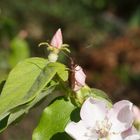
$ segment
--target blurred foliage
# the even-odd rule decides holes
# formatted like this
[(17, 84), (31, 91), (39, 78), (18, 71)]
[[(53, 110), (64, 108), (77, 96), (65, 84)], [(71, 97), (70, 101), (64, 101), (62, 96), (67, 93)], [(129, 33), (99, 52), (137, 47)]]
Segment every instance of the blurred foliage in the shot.
[(30, 56), (29, 51), (28, 45), (26, 41), (20, 37), (15, 37), (11, 42), (10, 46), (11, 52), (9, 55), (9, 63), (11, 67), (14, 67), (18, 62), (27, 58)]
[(137, 28), (140, 26), (140, 7), (137, 9), (136, 10), (130, 19), (130, 26)]
[[(138, 105), (140, 105), (139, 101), (140, 97), (140, 41), (140, 0), (77, 0), (73, 1), (69, 0), (29, 0), (0, 0), (0, 80), (4, 80), (8, 72), (14, 64), (29, 56), (39, 56), (46, 57), (46, 49), (37, 47), (39, 43), (48, 40), (58, 28), (62, 28), (65, 43), (71, 44), (70, 45), (73, 55), (77, 60), (77, 63), (81, 65), (84, 68), (87, 75), (87, 83), (93, 87), (100, 88), (108, 93), (114, 101), (122, 99), (129, 99)], [(9, 136), (3, 135), (2, 140), (9, 140)], [(20, 36), (23, 30), (27, 35)], [(65, 56), (62, 56), (61, 60), (66, 61)], [(25, 127), (27, 131), (31, 131), (30, 128)], [(16, 134), (12, 139), (16, 139)], [(17, 139), (22, 139), (19, 136)], [(32, 139), (29, 137), (25, 139)], [(14, 136), (12, 129), (11, 132)], [(27, 120), (26, 124), (28, 124)]]

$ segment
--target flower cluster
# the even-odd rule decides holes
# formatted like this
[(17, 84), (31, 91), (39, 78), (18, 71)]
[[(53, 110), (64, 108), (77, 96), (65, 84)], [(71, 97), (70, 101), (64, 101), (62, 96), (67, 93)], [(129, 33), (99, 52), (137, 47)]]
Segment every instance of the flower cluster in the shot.
[[(56, 54), (58, 54), (60, 50), (66, 50), (68, 51), (68, 49), (66, 49), (66, 46), (68, 45), (64, 44), (63, 43), (63, 39), (61, 29), (58, 29), (52, 38), (51, 43), (50, 41), (50, 45), (48, 44), (47, 44), (49, 48), (49, 49), (51, 52), (48, 57), (48, 58), (51, 62), (55, 62), (58, 58), (58, 55)], [(83, 87), (85, 85), (85, 81), (86, 77), (85, 73), (84, 73), (82, 68), (80, 67), (82, 66), (77, 65), (74, 70), (74, 75), (75, 81), (73, 90), (76, 91), (80, 90), (82, 86)]]
[(133, 107), (132, 103), (126, 100), (123, 100), (116, 103), (111, 107), (113, 108), (109, 108), (105, 102), (101, 100), (94, 99), (90, 96), (84, 103), (82, 106), (80, 113), (81, 119), (78, 123), (72, 122), (71, 122), (66, 126), (65, 131), (72, 137), (76, 140), (140, 140), (140, 136), (136, 130), (133, 126), (133, 120), (134, 122), (132, 107)]
[[(127, 100), (123, 100), (116, 103), (110, 108), (105, 101), (101, 100), (91, 97), (90, 97), (86, 99), (81, 108), (80, 115), (81, 119), (78, 123), (72, 122), (68, 123), (65, 129), (65, 130), (70, 136), (76, 140), (140, 140), (140, 136), (134, 126), (133, 127), (134, 120), (137, 120), (137, 122), (140, 122), (140, 112), (131, 102)], [(51, 50), (51, 52), (48, 57), (48, 58), (51, 62), (55, 62), (57, 60), (59, 51), (64, 49), (67, 50), (63, 43), (63, 41), (62, 34), (60, 29), (59, 28), (53, 37), (49, 46), (49, 50)], [(78, 65), (76, 65), (74, 71), (74, 76), (75, 80), (73, 89), (72, 90), (77, 93), (76, 94), (78, 97), (78, 94), (82, 87), (86, 86), (85, 82), (86, 76), (82, 68)]]

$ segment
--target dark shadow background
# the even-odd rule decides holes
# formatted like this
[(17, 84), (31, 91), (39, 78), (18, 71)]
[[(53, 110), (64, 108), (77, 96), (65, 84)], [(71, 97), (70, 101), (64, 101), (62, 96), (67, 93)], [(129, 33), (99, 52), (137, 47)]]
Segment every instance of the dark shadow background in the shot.
[[(47, 57), (47, 52), (45, 48), (38, 48), (38, 43), (45, 41), (50, 41), (53, 34), (58, 28), (62, 29), (64, 39), (64, 43), (69, 44), (73, 56), (78, 64), (82, 66), (87, 76), (87, 84), (95, 88), (99, 88), (105, 91), (111, 98), (114, 102), (123, 99), (128, 99), (140, 107), (140, 0), (77, 0), (73, 1), (69, 0), (13, 0), (1, 0), (0, 3), (0, 81), (6, 79), (7, 75), (11, 68), (15, 66), (16, 63), (28, 57), (33, 56)], [(0, 140), (31, 140), (31, 134), (37, 123), (41, 114), (42, 109), (46, 106), (45, 102), (39, 107), (34, 109), (19, 123), (17, 125), (11, 126), (0, 136)], [(69, 63), (67, 59), (62, 54), (60, 60), (66, 63)]]

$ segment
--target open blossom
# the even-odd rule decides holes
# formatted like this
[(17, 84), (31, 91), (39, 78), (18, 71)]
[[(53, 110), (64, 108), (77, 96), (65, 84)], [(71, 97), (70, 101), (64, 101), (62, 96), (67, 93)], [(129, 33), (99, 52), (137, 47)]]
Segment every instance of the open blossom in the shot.
[(71, 122), (66, 126), (65, 131), (72, 137), (76, 140), (140, 140), (140, 136), (136, 130), (132, 125), (133, 124), (133, 120), (132, 103), (126, 100), (123, 100), (118, 102), (114, 104), (112, 108), (108, 108), (107, 104), (104, 101), (100, 100), (94, 99), (90, 96), (84, 103), (81, 109), (80, 113), (81, 119), (79, 122), (75, 123), (76, 122)]
[(74, 74), (75, 81), (74, 85), (74, 89), (72, 90), (76, 91), (80, 90), (79, 89), (85, 85), (85, 81), (86, 77), (85, 73), (84, 73), (82, 68), (78, 65), (75, 67)]
[(51, 43), (50, 43), (52, 47), (54, 47), (58, 49), (60, 49), (63, 43), (63, 41), (61, 29), (58, 29), (54, 35), (51, 41)]

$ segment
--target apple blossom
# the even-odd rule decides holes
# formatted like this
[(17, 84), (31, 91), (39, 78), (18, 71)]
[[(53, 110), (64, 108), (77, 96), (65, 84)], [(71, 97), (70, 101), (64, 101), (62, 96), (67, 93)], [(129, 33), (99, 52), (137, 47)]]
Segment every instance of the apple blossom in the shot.
[(51, 46), (56, 48), (59, 49), (60, 49), (63, 43), (62, 34), (61, 29), (58, 29), (54, 35), (52, 39), (50, 44)]
[(78, 65), (77, 65), (74, 70), (74, 79), (75, 79), (74, 83), (75, 81), (73, 90), (76, 91), (80, 90), (82, 86), (83, 87), (85, 85), (85, 81), (86, 77), (85, 73), (84, 73), (82, 68)]
[(66, 126), (65, 131), (72, 137), (76, 140), (140, 140), (140, 136), (136, 130), (132, 125), (134, 120), (133, 117), (132, 107), (132, 103), (126, 100), (123, 100), (116, 103), (110, 109), (104, 101), (96, 99), (91, 98), (90, 96), (82, 105), (80, 113), (81, 119), (79, 122), (75, 123), (76, 122), (71, 122)]

